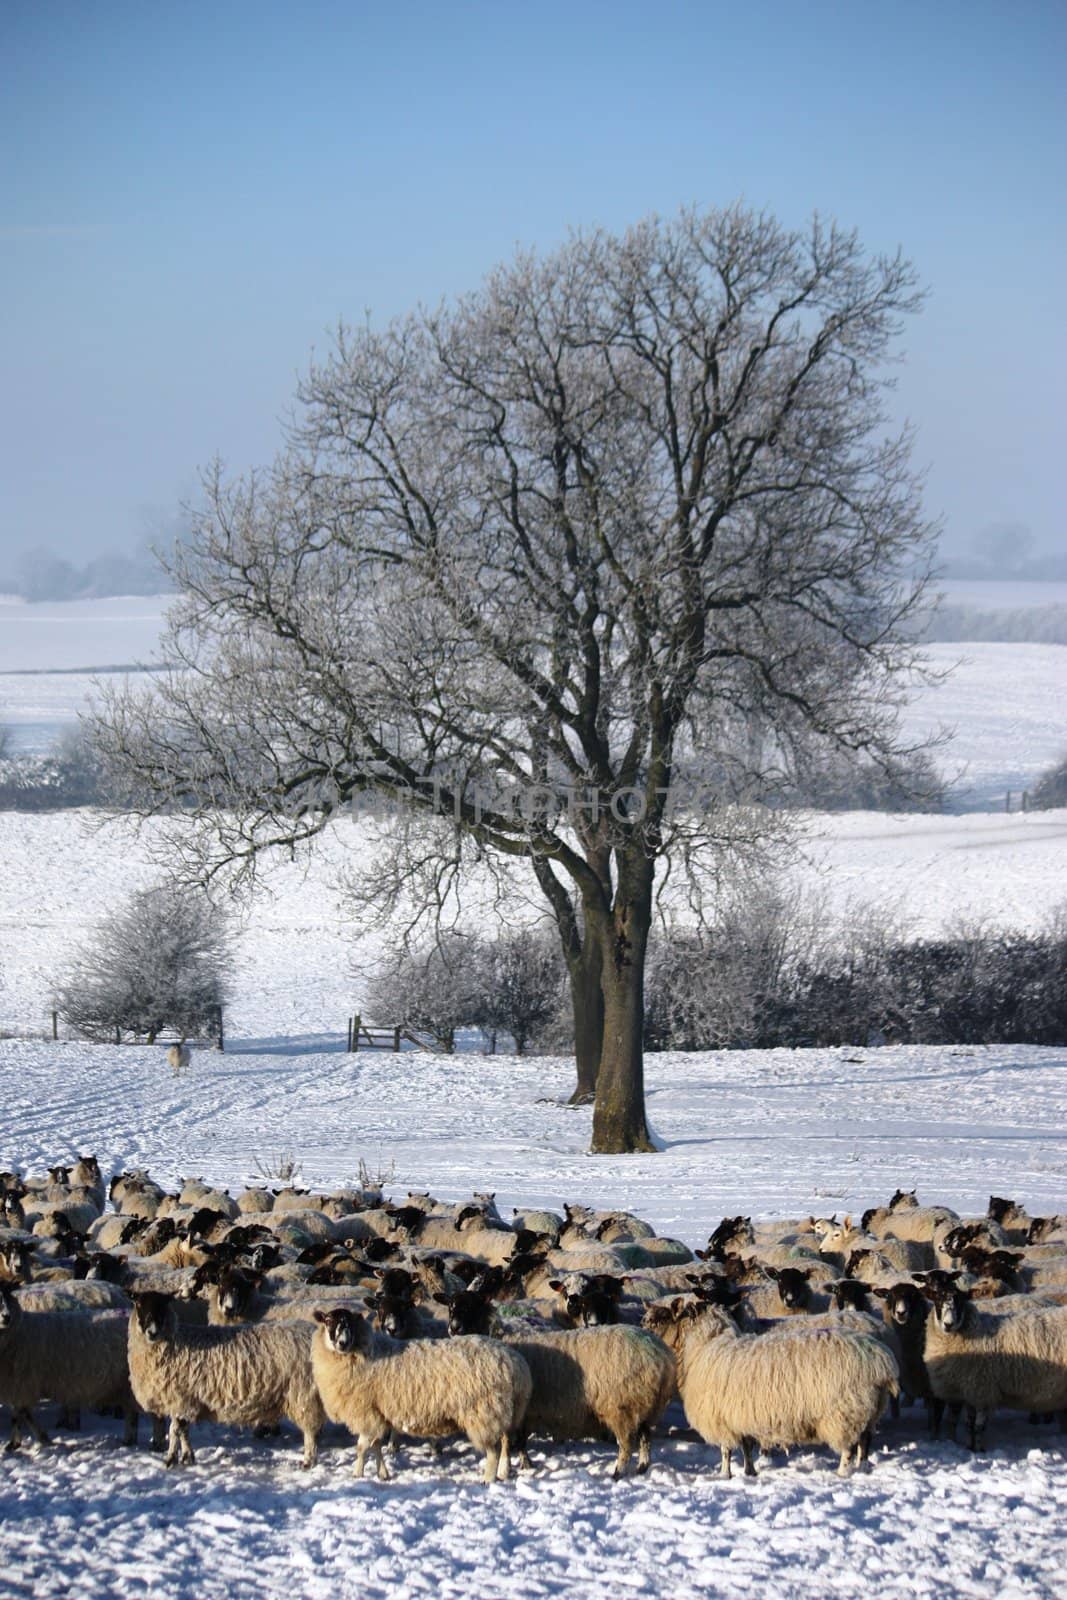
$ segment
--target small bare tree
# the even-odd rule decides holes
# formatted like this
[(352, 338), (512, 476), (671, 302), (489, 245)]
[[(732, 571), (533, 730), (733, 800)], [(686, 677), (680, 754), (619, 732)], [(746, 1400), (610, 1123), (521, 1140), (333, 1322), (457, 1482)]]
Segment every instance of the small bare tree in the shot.
[(518, 1055), (523, 1053), (529, 1041), (558, 1014), (565, 977), (565, 968), (558, 939), (543, 931), (522, 929), (482, 942), (478, 962), (483, 997), (480, 1027), (510, 1032)]
[(225, 918), (201, 892), (162, 884), (139, 892), (125, 906), (103, 922), (57, 991), (57, 1008), (65, 1020), (90, 1039), (109, 1041), (124, 1038), (154, 1043), (161, 1031), (176, 1031), (183, 1039), (214, 1034), (232, 965), (229, 934)]
[(479, 1025), (484, 995), (477, 966), (477, 951), (473, 941), (454, 933), (420, 949), (401, 949), (378, 967), (369, 986), (367, 998), (368, 1015), (376, 1021), (401, 1024), (430, 1034), (446, 1054), (454, 1052), (456, 1030)]

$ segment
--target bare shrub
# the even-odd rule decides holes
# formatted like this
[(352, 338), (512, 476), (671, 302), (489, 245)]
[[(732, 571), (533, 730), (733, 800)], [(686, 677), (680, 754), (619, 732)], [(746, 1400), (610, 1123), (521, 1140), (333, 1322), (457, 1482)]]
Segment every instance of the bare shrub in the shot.
[(75, 962), (69, 978), (57, 989), (57, 1008), (61, 1016), (87, 1038), (99, 1040), (142, 1039), (152, 1044), (163, 1031), (174, 1031), (184, 1038), (213, 1036), (231, 967), (228, 926), (222, 913), (202, 894), (164, 884), (135, 893), (127, 905), (105, 920)]
[(565, 1000), (564, 986), (566, 974), (558, 939), (542, 931), (522, 929), (479, 943), (477, 964), (484, 993), (479, 1019), (483, 1031), (504, 1030), (513, 1037), (517, 1054), (522, 1054), (528, 1042), (551, 1023)]
[(1067, 807), (1067, 753), (1042, 774), (1029, 792), (1028, 805), (1030, 809), (1046, 809)]
[(442, 933), (433, 944), (412, 950), (402, 948), (374, 971), (367, 993), (367, 1015), (376, 1022), (402, 1024), (429, 1034), (446, 1054), (454, 1052), (456, 1031), (461, 1027), (478, 1026), (483, 1012), (484, 995), (477, 960), (477, 942), (456, 933)]

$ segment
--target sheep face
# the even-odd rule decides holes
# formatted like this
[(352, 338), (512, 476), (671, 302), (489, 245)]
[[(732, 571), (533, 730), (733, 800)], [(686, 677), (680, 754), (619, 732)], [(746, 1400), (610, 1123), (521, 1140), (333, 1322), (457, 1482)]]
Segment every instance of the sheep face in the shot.
[(811, 1294), (809, 1281), (811, 1269), (784, 1268), (780, 1269), (770, 1266), (763, 1269), (777, 1283), (780, 1299), (786, 1308), (792, 1310), (803, 1310), (810, 1302)]
[(414, 1302), (409, 1295), (392, 1295), (384, 1293), (366, 1296), (365, 1304), (375, 1313), (375, 1320), (378, 1327), (392, 1338), (403, 1339), (410, 1336), (413, 1324)]
[(30, 1260), (33, 1254), (33, 1247), (24, 1240), (10, 1239), (0, 1245), (0, 1268), (7, 1277), (22, 1282), (28, 1277)]
[(217, 1300), (219, 1311), (227, 1321), (238, 1321), (246, 1315), (253, 1292), (258, 1286), (256, 1278), (238, 1269), (227, 1269), (219, 1273)]
[(895, 1211), (917, 1208), (918, 1204), (916, 1190), (906, 1191), (898, 1189), (889, 1201), (888, 1210)]
[(5, 1283), (0, 1283), (0, 1334), (14, 1326), (20, 1314), (18, 1304), (10, 1287)]
[(134, 1308), (133, 1315), (140, 1333), (148, 1344), (164, 1343), (168, 1334), (173, 1315), (170, 1296), (153, 1291), (132, 1294)]
[(451, 1294), (437, 1293), (433, 1296), (435, 1301), (448, 1307), (448, 1335), (452, 1337), (474, 1334), (487, 1335), (490, 1331), (493, 1315), (492, 1301), (481, 1292), (468, 1289)]
[(888, 1288), (880, 1286), (872, 1287), (870, 1292), (877, 1298), (885, 1302), (892, 1322), (895, 1326), (902, 1327), (924, 1323), (927, 1315), (927, 1302), (922, 1292), (914, 1283), (900, 1282)]
[(943, 1332), (950, 1333), (960, 1331), (965, 1323), (970, 1302), (969, 1296), (963, 1291), (955, 1287), (946, 1289), (939, 1287), (934, 1289), (925, 1291), (932, 1304), (935, 1323)]
[(370, 1327), (362, 1316), (343, 1307), (336, 1307), (324, 1312), (320, 1307), (313, 1312), (314, 1321), (322, 1325), (327, 1348), (336, 1353), (347, 1355), (368, 1354), (372, 1347), (373, 1336)]
[(860, 1311), (867, 1311), (869, 1286), (850, 1277), (829, 1284), (830, 1291), (837, 1309), (852, 1309)]

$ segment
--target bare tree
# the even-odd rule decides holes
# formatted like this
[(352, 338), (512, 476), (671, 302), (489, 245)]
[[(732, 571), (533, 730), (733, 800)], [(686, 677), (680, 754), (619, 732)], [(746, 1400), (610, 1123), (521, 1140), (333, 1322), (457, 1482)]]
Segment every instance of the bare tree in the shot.
[(556, 1016), (559, 1009), (564, 972), (558, 940), (551, 939), (544, 930), (520, 929), (505, 933), (494, 939), (480, 941), (479, 966), (484, 995), (479, 1022), (483, 1028), (506, 1031), (513, 1037), (517, 1054), (521, 1055), (530, 1039)]
[(225, 918), (201, 892), (164, 884), (134, 894), (129, 902), (102, 923), (57, 993), (58, 1013), (89, 1038), (106, 1041), (127, 1037), (154, 1043), (161, 1031), (171, 1028), (186, 1039), (215, 1033), (231, 965), (229, 930)]
[(419, 950), (400, 949), (379, 965), (372, 978), (367, 997), (368, 1015), (376, 1022), (402, 1024), (430, 1034), (445, 1053), (453, 1054), (457, 1028), (479, 1026), (484, 998), (476, 945), (459, 934), (441, 938)]
[(802, 234), (739, 208), (644, 221), (623, 236), (577, 235), (549, 258), (522, 255), (457, 303), (376, 329), (340, 330), (333, 353), (300, 386), (301, 416), (275, 468), (232, 483), (217, 469), (206, 483), (209, 509), (171, 567), (182, 596), (169, 649), (187, 664), (144, 696), (114, 697), (99, 732), (113, 768), (146, 811), (182, 805), (202, 819), (208, 871), (246, 872), (265, 850), (307, 844), (341, 804), (368, 790), (397, 799), (432, 832), (399, 829), (398, 883), (445, 876), (474, 856), (526, 863), (557, 920), (574, 996), (580, 1090), (594, 1092), (593, 1151), (649, 1150), (643, 1091), (643, 978), (658, 866), (697, 876), (702, 853), (734, 838), (755, 846), (777, 822), (753, 803), (786, 778), (800, 745), (858, 750), (876, 765), (900, 756), (895, 721), (902, 674), (915, 662), (907, 625), (922, 600), (932, 549), (906, 436), (886, 433), (886, 367), (904, 315), (919, 307), (914, 271), (902, 258), (867, 258), (854, 235), (817, 220)]

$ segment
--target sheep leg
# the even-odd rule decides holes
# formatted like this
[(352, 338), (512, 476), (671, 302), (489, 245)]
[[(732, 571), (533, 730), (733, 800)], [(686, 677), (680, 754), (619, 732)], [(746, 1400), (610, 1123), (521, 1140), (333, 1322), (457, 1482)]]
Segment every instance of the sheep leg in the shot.
[(166, 1417), (156, 1414), (151, 1414), (152, 1431), (149, 1447), (151, 1451), (162, 1451), (166, 1448), (167, 1436)]
[(837, 1471), (837, 1475), (842, 1478), (850, 1477), (852, 1456), (858, 1446), (854, 1444), (849, 1444), (840, 1453), (839, 1465)]
[(487, 1446), (484, 1473), (484, 1482), (488, 1485), (493, 1483), (496, 1479), (501, 1457), (500, 1443), (494, 1442)]
[(302, 1427), (303, 1439), (303, 1454), (302, 1465), (304, 1469), (311, 1469), (317, 1463), (318, 1449), (319, 1429), (312, 1425)]
[(952, 1442), (956, 1442), (960, 1415), (963, 1409), (963, 1402), (953, 1402), (948, 1405), (949, 1423), (949, 1437)]
[(935, 1397), (929, 1401), (929, 1422), (931, 1436), (936, 1439), (939, 1435), (941, 1424), (945, 1409), (945, 1402)]
[(744, 1463), (744, 1476), (753, 1478), (757, 1476), (753, 1458), (757, 1443), (755, 1439), (749, 1436), (743, 1436), (741, 1440), (741, 1447)]
[(720, 1476), (726, 1479), (730, 1479), (732, 1475), (731, 1468), (731, 1448), (726, 1445), (721, 1445), (721, 1457)]
[(627, 1466), (633, 1454), (634, 1446), (634, 1437), (632, 1432), (626, 1431), (617, 1435), (618, 1453), (615, 1467), (613, 1473), (613, 1479), (617, 1480), (625, 1476)]
[(364, 1476), (366, 1458), (369, 1451), (375, 1456), (377, 1467), (377, 1476), (380, 1481), (389, 1481), (390, 1475), (382, 1455), (382, 1444), (386, 1435), (374, 1435), (367, 1433), (360, 1433), (358, 1437), (355, 1467), (355, 1476), (360, 1479)]
[(869, 1428), (864, 1430), (856, 1447), (856, 1461), (857, 1469), (866, 1472), (870, 1472), (869, 1453), (872, 1437), (872, 1430)]
[(983, 1451), (985, 1447), (985, 1432), (988, 1413), (975, 1407), (967, 1406), (967, 1416), (969, 1436), (969, 1445), (972, 1451), (977, 1452)]
[(648, 1424), (641, 1424), (638, 1430), (638, 1458), (637, 1475), (644, 1475), (649, 1470), (651, 1458), (651, 1431)]
[(123, 1407), (124, 1421), (125, 1425), (124, 1430), (123, 1445), (127, 1447), (135, 1447), (137, 1443), (139, 1419), (139, 1412), (135, 1406), (127, 1405)]
[(189, 1426), (188, 1421), (172, 1416), (170, 1426), (168, 1446), (164, 1461), (165, 1466), (172, 1467), (178, 1464), (194, 1464), (195, 1458), (188, 1432)]
[(50, 1436), (37, 1420), (31, 1408), (21, 1407), (13, 1410), (11, 1422), (11, 1437), (7, 1449), (11, 1451), (18, 1449), (24, 1431), (31, 1432), (42, 1446), (48, 1446), (52, 1442)]
[(510, 1477), (511, 1467), (510, 1444), (507, 1432), (502, 1435), (500, 1442), (500, 1451), (498, 1473), (498, 1478), (505, 1481)]
[(529, 1433), (521, 1427), (511, 1431), (508, 1436), (510, 1452), (516, 1457), (518, 1470), (527, 1471), (532, 1470), (527, 1448)]

